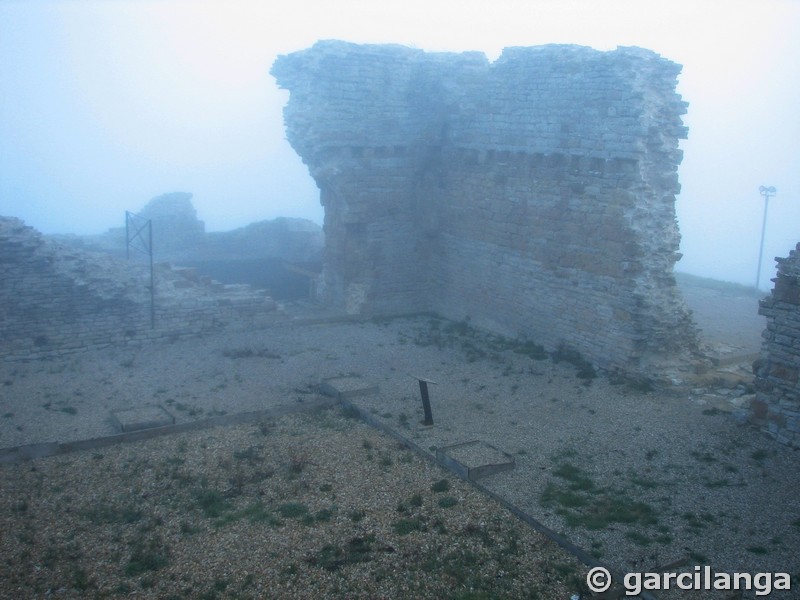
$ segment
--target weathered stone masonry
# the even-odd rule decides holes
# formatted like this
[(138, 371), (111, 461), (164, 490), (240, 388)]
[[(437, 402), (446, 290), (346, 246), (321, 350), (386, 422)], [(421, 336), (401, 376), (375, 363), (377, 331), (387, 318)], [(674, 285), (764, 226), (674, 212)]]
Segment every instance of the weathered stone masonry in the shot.
[(647, 50), (629, 47), (606, 53), (575, 45), (508, 49), (492, 64), (480, 53), (430, 53), (399, 46), (362, 46), (330, 40), (278, 59), (271, 70), (280, 85), (292, 92), (284, 113), (288, 139), (302, 158), (319, 186), (325, 211), (326, 253), (320, 291), (324, 300), (360, 314), (432, 311), (453, 319), (470, 317), (472, 324), (505, 334), (528, 337), (552, 349), (564, 344), (601, 366), (636, 372), (662, 372), (666, 365), (684, 364), (697, 348), (696, 331), (674, 284), (673, 265), (680, 257), (674, 202), (679, 189), (677, 169), (682, 157), (677, 141), (687, 135), (681, 120), (687, 106), (674, 91), (680, 67)]
[(787, 258), (778, 258), (777, 274), (771, 295), (761, 301), (759, 313), (767, 318), (767, 326), (763, 334), (764, 340), (760, 357), (755, 366), (756, 399), (751, 406), (751, 414), (754, 421), (762, 426), (766, 432), (783, 443), (800, 448), (800, 242)]
[(0, 217), (0, 360), (26, 360), (66, 354), (112, 345), (133, 344), (160, 338), (172, 339), (194, 335), (211, 330), (230, 321), (257, 319), (274, 309), (275, 303), (262, 291), (252, 290), (247, 286), (225, 286), (199, 277), (190, 269), (173, 269), (163, 264), (156, 266), (156, 328), (151, 328), (149, 281), (149, 269), (104, 254), (82, 251), (47, 239), (18, 219)]

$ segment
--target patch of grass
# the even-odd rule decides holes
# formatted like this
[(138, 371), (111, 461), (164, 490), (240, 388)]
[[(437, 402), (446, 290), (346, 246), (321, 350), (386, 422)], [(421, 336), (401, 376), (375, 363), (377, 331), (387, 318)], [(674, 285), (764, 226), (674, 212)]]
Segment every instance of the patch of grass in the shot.
[(750, 458), (759, 462), (760, 462), (768, 458), (769, 454), (768, 452), (762, 449), (759, 449), (750, 454)]
[(244, 515), (250, 523), (265, 523), (273, 527), (280, 527), (284, 523), (263, 506), (259, 501), (242, 511)]
[(328, 522), (332, 520), (333, 514), (333, 509), (321, 509), (314, 514), (314, 520), (317, 522)]
[(646, 546), (651, 544), (653, 540), (647, 535), (635, 530), (632, 530), (625, 533), (625, 537), (629, 540), (638, 545), (642, 546)]
[(90, 578), (87, 572), (79, 566), (73, 565), (70, 570), (70, 577), (72, 581), (72, 587), (81, 591), (86, 591), (90, 588), (95, 586), (95, 582), (93, 578)]
[(593, 379), (597, 377), (597, 373), (592, 364), (583, 357), (581, 353), (562, 344), (558, 349), (551, 354), (552, 360), (556, 363), (563, 361), (573, 365), (576, 369), (576, 377), (583, 380), (586, 385), (590, 384)]
[(599, 540), (592, 540), (590, 546), (590, 552), (593, 557), (598, 559), (603, 557), (603, 542)]
[(364, 511), (355, 510), (350, 512), (348, 516), (352, 522), (357, 523), (355, 522), (359, 522), (366, 516)]
[(359, 536), (351, 538), (345, 546), (339, 546), (332, 544), (327, 544), (321, 548), (318, 552), (307, 559), (309, 563), (329, 571), (335, 571), (350, 564), (362, 563), (371, 560), (371, 554), (375, 540), (374, 534), (370, 534), (363, 537)]
[(415, 531), (424, 531), (424, 525), (420, 518), (404, 518), (396, 521), (391, 525), (397, 535), (407, 535)]
[(100, 503), (82, 513), (84, 517), (94, 524), (130, 524), (138, 522), (143, 517), (143, 513), (131, 504), (124, 504), (120, 506), (116, 506), (105, 503)]
[(195, 504), (202, 510), (206, 517), (211, 518), (218, 518), (231, 509), (230, 504), (218, 490), (207, 490), (203, 489), (195, 494)]
[(446, 496), (438, 500), (438, 505), (442, 508), (450, 508), (455, 506), (458, 504), (458, 500), (452, 496)]
[(359, 420), (361, 415), (357, 408), (352, 405), (348, 404), (346, 405), (342, 405), (340, 412), (341, 416), (347, 419)]
[(551, 483), (546, 486), (541, 495), (540, 499), (543, 505), (548, 506), (558, 506), (569, 509), (586, 506), (588, 503), (588, 499), (585, 495), (579, 494), (571, 490), (562, 488)]
[(548, 358), (548, 354), (543, 346), (529, 341), (517, 341), (512, 348), (515, 353), (524, 355), (534, 360), (543, 360)]
[(423, 499), (421, 495), (421, 494), (418, 493), (413, 495), (409, 501), (409, 505), (416, 507), (421, 507), (423, 503)]
[(652, 379), (642, 376), (633, 376), (627, 375), (623, 377), (623, 382), (628, 390), (637, 394), (647, 394), (656, 390), (656, 386)]
[(442, 479), (431, 485), (431, 490), (436, 493), (440, 493), (448, 491), (450, 488), (450, 482), (446, 479)]
[(711, 407), (713, 408), (708, 408), (701, 411), (703, 415), (710, 416), (714, 416), (722, 413), (720, 412), (723, 412), (716, 408)]
[(131, 552), (130, 557), (125, 567), (124, 571), (127, 576), (135, 576), (140, 575), (149, 571), (156, 571), (168, 565), (169, 561), (169, 547), (158, 537), (152, 537), (148, 539), (140, 538), (135, 539), (131, 544)]
[[(588, 487), (583, 483), (560, 486), (550, 483), (545, 488), (540, 497), (542, 506), (554, 508), (556, 513), (563, 517), (570, 527), (584, 527), (590, 530), (603, 529), (613, 523), (652, 525), (657, 523), (656, 510), (647, 503), (631, 499), (628, 493), (606, 488)], [(573, 478), (580, 483), (584, 480), (576, 474)]]
[(201, 528), (197, 527), (189, 522), (187, 521), (181, 521), (179, 528), (180, 533), (184, 535), (193, 535), (200, 532)]
[(310, 512), (308, 508), (305, 504), (299, 503), (284, 503), (275, 510), (283, 517), (286, 518), (301, 518)]
[(769, 553), (769, 549), (763, 546), (749, 546), (745, 548), (747, 551), (757, 555), (765, 555)]
[(64, 413), (66, 414), (73, 415), (77, 414), (78, 411), (75, 407), (71, 406), (64, 406), (59, 409), (59, 411)]
[(595, 483), (578, 467), (571, 463), (561, 463), (553, 472), (554, 475), (570, 482), (569, 488), (574, 491), (582, 490), (587, 491), (595, 489)]

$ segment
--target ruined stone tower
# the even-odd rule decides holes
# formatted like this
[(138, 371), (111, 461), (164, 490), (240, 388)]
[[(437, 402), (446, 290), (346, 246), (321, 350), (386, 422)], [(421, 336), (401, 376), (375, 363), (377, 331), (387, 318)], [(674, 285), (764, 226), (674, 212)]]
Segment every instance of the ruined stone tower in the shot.
[(320, 290), (323, 300), (359, 314), (433, 311), (452, 319), (470, 318), (473, 324), (507, 335), (527, 337), (552, 349), (566, 345), (603, 367), (655, 374), (669, 365), (684, 364), (697, 347), (696, 331), (674, 284), (673, 266), (680, 256), (674, 201), (679, 189), (677, 169), (682, 157), (677, 141), (688, 133), (680, 118), (687, 108), (674, 88), (681, 67), (643, 48), (621, 48), (609, 53), (578, 46), (507, 48), (493, 64), (481, 53), (429, 53), (401, 46), (361, 45), (325, 40), (307, 50), (279, 57), (271, 70), (280, 86), (292, 92), (284, 113), (288, 140), (305, 162), (320, 189), (325, 212), (326, 255)]

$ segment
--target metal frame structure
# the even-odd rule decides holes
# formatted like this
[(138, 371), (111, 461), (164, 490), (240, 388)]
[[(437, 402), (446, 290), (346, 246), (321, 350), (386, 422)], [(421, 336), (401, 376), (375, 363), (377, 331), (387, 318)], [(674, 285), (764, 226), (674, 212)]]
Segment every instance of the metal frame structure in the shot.
[[(149, 259), (150, 277), (150, 283), (149, 287), (151, 300), (150, 305), (151, 328), (155, 328), (155, 298), (153, 252), (153, 244), (152, 219), (145, 220), (138, 215), (126, 210), (126, 221), (125, 225), (126, 235), (126, 258), (130, 261), (130, 252), (132, 247), (136, 250), (140, 251), (148, 255)], [(146, 229), (146, 239), (143, 233)]]

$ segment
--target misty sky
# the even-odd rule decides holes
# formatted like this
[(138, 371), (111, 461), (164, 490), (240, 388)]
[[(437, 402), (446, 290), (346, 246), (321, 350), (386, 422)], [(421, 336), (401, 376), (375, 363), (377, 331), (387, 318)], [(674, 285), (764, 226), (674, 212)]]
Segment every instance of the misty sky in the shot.
[(225, 230), (277, 216), (304, 217), (322, 223), (317, 187), (284, 138), (281, 110), (288, 97), (267, 73), (277, 55), (306, 48), (317, 40), (334, 38), (363, 43), (401, 43), (433, 51), (482, 50), (493, 60), (505, 46), (574, 42), (603, 50), (626, 44), (649, 48), (684, 66), (678, 89), (689, 105), (689, 139), (680, 143), (686, 155), (679, 171), (682, 188), (677, 205), (684, 257), (678, 270), (748, 284), (754, 283), (764, 203), (757, 189), (762, 184), (777, 186), (778, 194), (770, 203), (761, 287), (770, 288), (775, 255), (785, 256), (800, 238), (800, 0), (629, 0), (408, 0), (176, 1), (0, 0), (0, 215), (16, 216), (46, 233), (97, 233), (124, 223), (124, 210), (139, 210), (151, 197), (171, 191), (188, 191), (208, 230)]

